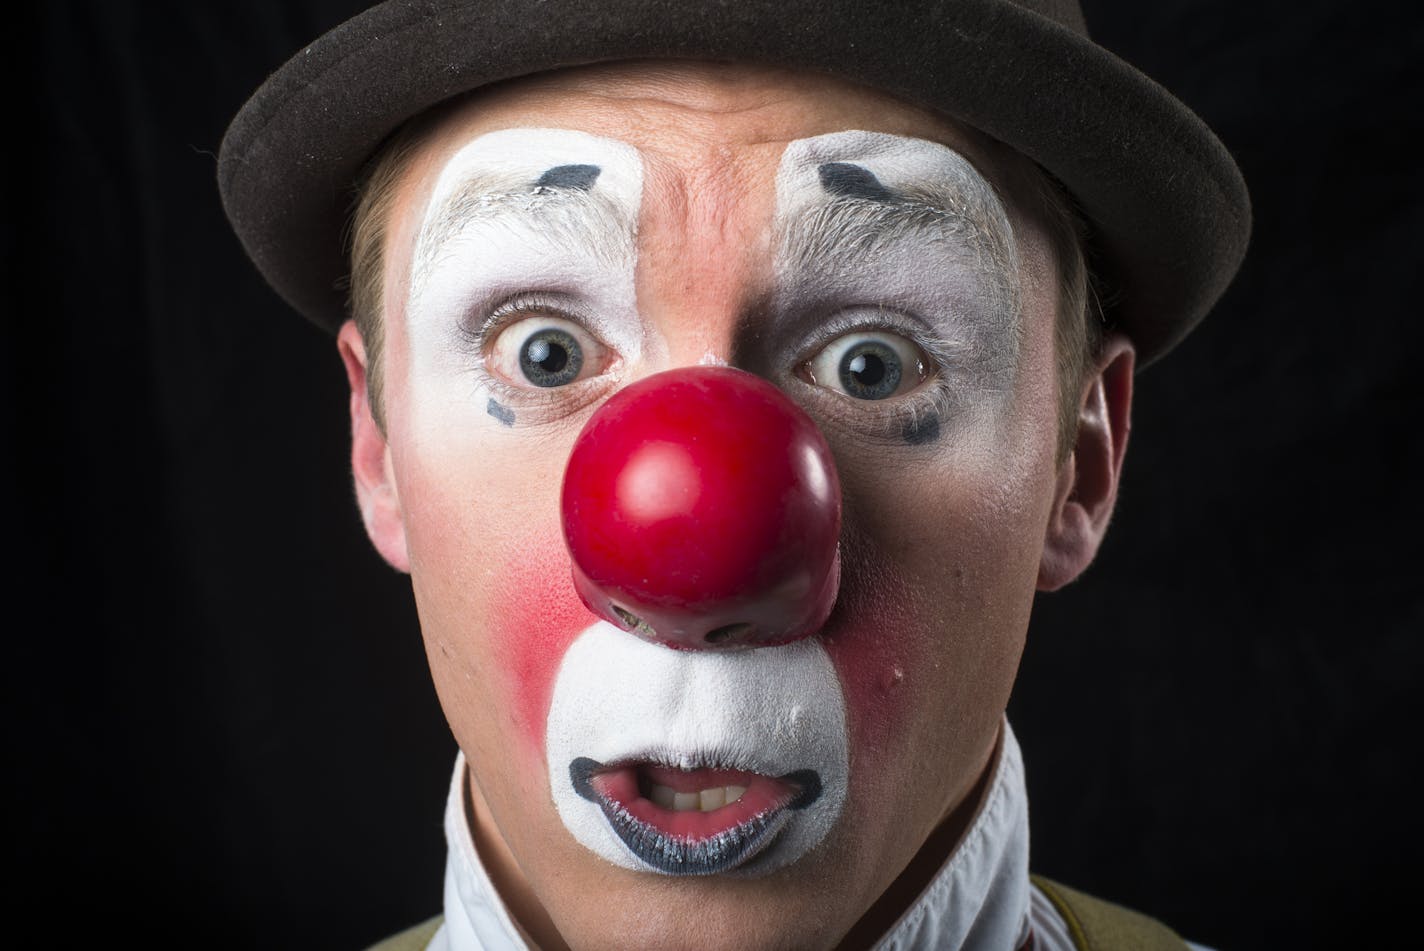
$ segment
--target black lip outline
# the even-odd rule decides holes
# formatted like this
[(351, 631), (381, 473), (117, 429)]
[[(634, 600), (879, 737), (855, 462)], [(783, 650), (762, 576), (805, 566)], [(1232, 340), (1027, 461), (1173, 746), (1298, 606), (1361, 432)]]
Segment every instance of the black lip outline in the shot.
[(731, 870), (745, 863), (759, 853), (772, 835), (782, 827), (780, 820), (787, 810), (800, 811), (810, 806), (821, 797), (822, 785), (818, 773), (811, 769), (794, 770), (778, 778), (795, 786), (799, 791), (786, 806), (759, 814), (746, 822), (704, 840), (691, 842), (674, 839), (645, 822), (634, 817), (621, 806), (598, 794), (592, 787), (591, 778), (606, 765), (587, 757), (577, 757), (570, 762), (569, 773), (573, 788), (580, 797), (598, 806), (614, 832), (635, 857), (657, 871), (672, 875), (711, 875)]

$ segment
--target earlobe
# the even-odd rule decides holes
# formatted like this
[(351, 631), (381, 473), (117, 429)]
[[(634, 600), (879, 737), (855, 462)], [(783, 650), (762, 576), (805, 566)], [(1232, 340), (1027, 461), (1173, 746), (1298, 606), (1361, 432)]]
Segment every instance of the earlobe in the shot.
[(1106, 339), (1080, 395), (1077, 434), (1070, 454), (1061, 466), (1038, 575), (1038, 590), (1055, 591), (1077, 578), (1094, 558), (1106, 531), (1114, 506), (1129, 432), (1135, 351), (1127, 338), (1114, 334)]
[(356, 496), (368, 536), (382, 557), (397, 570), (409, 573), (409, 561), (401, 506), (393, 474), (386, 436), (373, 416), (367, 385), (367, 356), (363, 340), (353, 321), (348, 320), (339, 331), (337, 341), (350, 387), (350, 410), (352, 433), (352, 467)]

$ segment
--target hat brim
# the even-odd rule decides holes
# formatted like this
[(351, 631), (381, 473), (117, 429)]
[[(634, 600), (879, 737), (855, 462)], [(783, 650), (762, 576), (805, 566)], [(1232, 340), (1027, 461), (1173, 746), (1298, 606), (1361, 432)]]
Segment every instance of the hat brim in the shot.
[(682, 58), (761, 62), (818, 71), (871, 86), (979, 129), (1025, 154), (1059, 179), (1075, 197), (1092, 228), (1095, 266), (1110, 294), (1109, 317), (1133, 339), (1143, 366), (1179, 342), (1220, 297), (1240, 265), (1251, 228), (1246, 184), (1226, 148), (1191, 110), (1137, 70), (1067, 26), (1004, 0), (870, 4), (860, 0), (744, 0), (693, 4), (653, 0), (388, 3), (367, 11), (320, 38), (274, 73), (239, 112), (223, 140), (217, 173), (225, 209), (242, 243), (263, 275), (297, 311), (333, 330), (346, 318), (344, 233), (355, 179), (378, 145), (402, 123), (446, 99), (495, 82), (567, 66), (629, 59)]

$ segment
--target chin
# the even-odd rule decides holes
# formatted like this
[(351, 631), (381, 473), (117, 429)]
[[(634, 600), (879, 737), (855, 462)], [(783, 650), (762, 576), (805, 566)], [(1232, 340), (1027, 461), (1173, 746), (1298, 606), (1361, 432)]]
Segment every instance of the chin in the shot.
[(559, 929), (572, 948), (590, 951), (602, 949), (685, 949), (741, 951), (748, 949), (803, 949), (832, 947), (855, 922), (862, 897), (841, 895), (825, 878), (826, 860), (815, 853), (798, 865), (757, 879), (725, 876), (675, 879), (651, 873), (633, 873), (605, 867), (592, 894), (599, 896), (595, 902), (581, 901), (565, 915), (557, 915)]

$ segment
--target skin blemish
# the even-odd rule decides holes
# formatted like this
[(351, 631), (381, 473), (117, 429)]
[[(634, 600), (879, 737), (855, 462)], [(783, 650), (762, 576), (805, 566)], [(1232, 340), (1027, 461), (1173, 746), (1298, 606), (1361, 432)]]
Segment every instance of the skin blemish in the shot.
[(835, 196), (882, 202), (892, 202), (898, 200), (898, 196), (882, 184), (875, 174), (863, 166), (845, 162), (828, 162), (820, 165), (818, 171), (821, 184), (827, 193)]
[(895, 666), (884, 672), (882, 675), (880, 686), (882, 692), (887, 694), (901, 683), (905, 677), (903, 671), (899, 666)]
[(553, 167), (545, 171), (535, 183), (535, 189), (550, 189), (559, 188), (589, 191), (597, 179), (601, 171), (600, 166), (589, 164), (567, 164)]
[(514, 411), (504, 406), (493, 398), (488, 398), (487, 409), (488, 414), (506, 427), (512, 427), (516, 418)]
[(901, 434), (905, 443), (912, 446), (920, 446), (936, 442), (940, 438), (941, 430), (939, 414), (934, 412), (922, 413), (918, 418), (905, 422)]
[(853, 749), (863, 756), (894, 747), (894, 735), (903, 728), (904, 717), (913, 715), (913, 704), (906, 690), (906, 658), (918, 656), (920, 649), (915, 642), (924, 636), (914, 633), (916, 626), (907, 606), (911, 600), (905, 578), (895, 565), (874, 559), (857, 545), (846, 550), (840, 596), (823, 642), (835, 666), (845, 693)]

